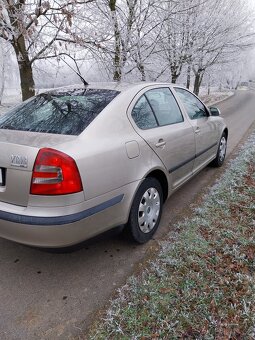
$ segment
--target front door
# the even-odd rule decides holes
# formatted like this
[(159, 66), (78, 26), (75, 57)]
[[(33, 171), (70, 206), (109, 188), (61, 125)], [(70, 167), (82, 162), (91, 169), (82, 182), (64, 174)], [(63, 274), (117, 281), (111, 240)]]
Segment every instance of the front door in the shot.
[(217, 128), (216, 124), (213, 118), (210, 116), (208, 111), (202, 102), (194, 95), (185, 89), (176, 87), (175, 90), (185, 109), (190, 119), (195, 134), (196, 146), (196, 152), (194, 166), (194, 172), (196, 172), (203, 167), (210, 161), (214, 158), (217, 150), (217, 141), (218, 137)]

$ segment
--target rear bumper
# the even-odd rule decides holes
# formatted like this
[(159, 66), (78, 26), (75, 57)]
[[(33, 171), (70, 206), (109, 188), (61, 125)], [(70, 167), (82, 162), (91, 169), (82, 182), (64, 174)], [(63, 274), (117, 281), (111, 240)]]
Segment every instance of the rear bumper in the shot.
[[(116, 192), (107, 195), (108, 199), (93, 206), (78, 212), (72, 214), (57, 216), (35, 216), (13, 213), (8, 211), (0, 210), (0, 237), (28, 245), (42, 247), (51, 247), (53, 248), (64, 247), (79, 243), (94, 236), (119, 225), (126, 223), (128, 218), (130, 206), (138, 183), (133, 183), (121, 188)], [(1, 202), (0, 207), (1, 210)]]
[(59, 225), (63, 225), (72, 223), (80, 221), (88, 217), (100, 212), (117, 204), (121, 202), (124, 196), (123, 194), (112, 198), (112, 199), (80, 212), (68, 215), (60, 216), (45, 217), (35, 216), (30, 216), (12, 213), (4, 211), (0, 211), (0, 220), (16, 223), (30, 225), (39, 226), (43, 226), (52, 225), (50, 226)]

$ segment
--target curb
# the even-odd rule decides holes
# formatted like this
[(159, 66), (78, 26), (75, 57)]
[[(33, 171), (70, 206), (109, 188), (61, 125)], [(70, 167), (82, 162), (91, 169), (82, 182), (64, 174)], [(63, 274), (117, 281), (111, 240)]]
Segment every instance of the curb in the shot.
[(216, 105), (216, 104), (224, 102), (233, 97), (236, 95), (236, 91), (227, 97), (221, 100), (215, 101), (217, 102), (214, 102), (210, 105)]
[(218, 104), (219, 103), (226, 101), (236, 95), (236, 90), (235, 92), (225, 98), (224, 98), (220, 100), (215, 100), (217, 101), (210, 103), (212, 104), (208, 104), (202, 99), (201, 99), (205, 104), (207, 107), (210, 107)]

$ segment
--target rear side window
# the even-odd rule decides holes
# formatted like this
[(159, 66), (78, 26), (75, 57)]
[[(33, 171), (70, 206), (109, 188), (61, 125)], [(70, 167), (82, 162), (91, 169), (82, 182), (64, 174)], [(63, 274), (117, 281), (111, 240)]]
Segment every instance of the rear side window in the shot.
[(174, 97), (169, 88), (157, 88), (159, 89), (154, 89), (147, 91), (145, 95), (151, 106), (153, 110), (159, 125), (161, 126), (179, 123), (183, 121), (183, 117), (180, 109)]
[(154, 128), (159, 126), (163, 126), (183, 122), (183, 117), (180, 109), (174, 97), (169, 88), (159, 88), (147, 91), (137, 102), (132, 111), (132, 116), (137, 126), (141, 129), (149, 129)]
[(158, 126), (157, 122), (152, 109), (147, 100), (145, 96), (143, 95), (137, 102), (133, 109), (131, 114), (136, 124), (139, 128), (144, 130), (146, 129), (150, 129)]
[(95, 118), (119, 93), (118, 91), (101, 89), (80, 89), (63, 92), (54, 92), (41, 94), (23, 103), (0, 117), (0, 129), (6, 129), (26, 131), (48, 133), (72, 135), (79, 135)]

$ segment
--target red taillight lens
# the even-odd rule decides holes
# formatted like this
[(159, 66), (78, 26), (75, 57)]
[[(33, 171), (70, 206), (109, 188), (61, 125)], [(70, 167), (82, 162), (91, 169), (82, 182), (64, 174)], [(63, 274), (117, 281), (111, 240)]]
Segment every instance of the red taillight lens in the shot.
[(39, 195), (60, 195), (76, 193), (82, 191), (83, 189), (79, 171), (75, 162), (71, 157), (59, 151), (52, 149), (48, 148), (44, 148), (39, 151), (34, 165), (30, 190), (30, 194)]

